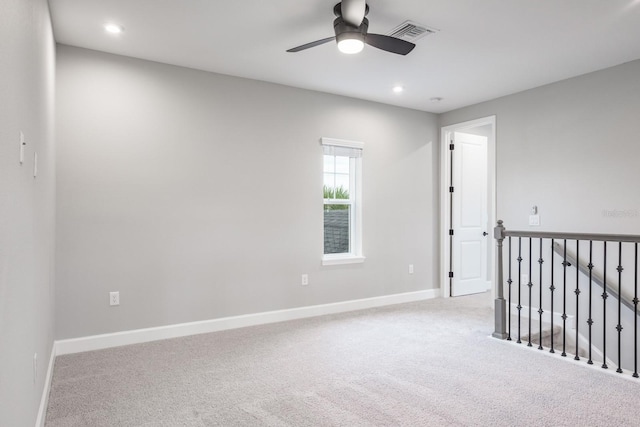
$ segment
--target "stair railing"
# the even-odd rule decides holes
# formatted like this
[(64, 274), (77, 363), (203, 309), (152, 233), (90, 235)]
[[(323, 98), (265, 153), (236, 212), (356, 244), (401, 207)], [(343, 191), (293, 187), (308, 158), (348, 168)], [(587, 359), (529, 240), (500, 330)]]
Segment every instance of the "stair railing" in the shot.
[[(494, 237), (497, 242), (497, 261), (494, 338), (510, 340), (516, 338), (518, 343), (522, 343), (522, 315), (523, 303), (528, 303), (528, 347), (532, 346), (533, 305), (537, 304), (538, 327), (540, 336), (538, 349), (542, 350), (543, 317), (545, 302), (548, 309), (552, 332), (554, 327), (555, 303), (562, 303), (562, 356), (566, 358), (568, 312), (573, 310), (575, 333), (575, 360), (580, 360), (580, 312), (586, 312), (588, 336), (588, 364), (592, 364), (592, 335), (594, 325), (598, 326), (602, 335), (602, 368), (608, 369), (606, 348), (607, 332), (617, 334), (617, 372), (622, 374), (622, 330), (627, 326), (622, 323), (622, 305), (633, 312), (633, 377), (638, 378), (638, 247), (640, 236), (634, 235), (517, 231), (507, 230), (500, 219), (494, 229)], [(617, 280), (607, 281), (607, 250), (616, 257)], [(607, 300), (610, 296), (616, 300), (617, 321), (614, 326), (607, 323)], [(633, 299), (629, 301), (621, 297), (623, 286), (623, 272), (627, 267), (632, 272), (624, 274), (625, 286), (633, 286)], [(517, 336), (512, 338), (512, 304), (517, 301)], [(568, 268), (575, 265), (575, 289), (568, 289)], [(584, 267), (580, 262), (580, 246), (588, 250), (589, 263)], [(555, 253), (561, 257), (562, 274), (557, 274), (554, 263)], [(595, 302), (594, 284), (602, 288), (601, 303)], [(567, 241), (575, 243), (575, 256), (567, 252)], [(545, 275), (544, 267), (545, 254), (550, 254), (550, 267)], [(596, 303), (600, 305), (602, 318), (594, 319)], [(627, 249), (624, 253), (633, 267), (623, 265), (623, 245)], [(555, 342), (552, 334), (549, 352), (555, 353)], [(576, 296), (571, 307), (567, 305), (571, 296), (568, 291)], [(535, 256), (538, 264), (537, 271), (532, 268)], [(537, 302), (534, 301), (534, 286), (537, 292)], [(517, 268), (517, 277), (513, 277), (515, 263)], [(580, 274), (585, 275), (587, 280), (580, 281)], [(582, 293), (587, 293), (587, 301), (583, 300)], [(602, 276), (596, 271), (599, 267), (602, 271)], [(548, 284), (549, 293), (543, 293)], [(507, 266), (503, 265), (506, 254)], [(537, 273), (536, 284), (533, 275)], [(505, 287), (508, 296), (505, 300)], [(505, 244), (507, 253), (503, 254)], [(598, 246), (594, 252), (594, 243)], [(556, 280), (556, 276), (561, 276), (560, 280)], [(522, 283), (525, 276), (527, 283)], [(581, 283), (585, 291), (581, 291)], [(629, 244), (633, 250), (628, 250)]]
[[(586, 265), (575, 257), (571, 252), (565, 249), (559, 242), (555, 242), (554, 248), (554, 252), (563, 257), (566, 250), (566, 258), (569, 267), (572, 266), (577, 267), (581, 273), (588, 276), (591, 274), (591, 279), (593, 284), (596, 285), (604, 290), (605, 286), (602, 276), (592, 270), (594, 268), (589, 268), (588, 264)], [(609, 280), (606, 285), (610, 296), (617, 300), (621, 301), (622, 305), (633, 311), (635, 307), (633, 300), (619, 294), (615, 289), (616, 284)]]

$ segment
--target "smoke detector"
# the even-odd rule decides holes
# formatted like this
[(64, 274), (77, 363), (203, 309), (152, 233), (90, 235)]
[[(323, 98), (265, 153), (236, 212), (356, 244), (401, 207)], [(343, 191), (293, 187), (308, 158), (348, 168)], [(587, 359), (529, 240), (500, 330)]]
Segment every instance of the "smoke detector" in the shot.
[(404, 22), (392, 30), (386, 33), (386, 35), (403, 40), (414, 43), (418, 40), (428, 35), (438, 32), (439, 30), (409, 20)]

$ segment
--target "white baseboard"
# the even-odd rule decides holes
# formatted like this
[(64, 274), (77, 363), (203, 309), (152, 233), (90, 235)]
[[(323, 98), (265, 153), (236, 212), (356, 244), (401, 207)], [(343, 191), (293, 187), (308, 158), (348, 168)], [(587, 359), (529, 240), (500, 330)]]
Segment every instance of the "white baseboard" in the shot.
[(48, 366), (44, 384), (39, 408), (38, 412), (35, 427), (44, 427), (49, 396), (50, 392), (53, 370), (56, 354), (56, 342), (54, 342), (52, 346), (51, 353)]
[(239, 328), (337, 313), (436, 298), (440, 296), (440, 289), (429, 289), (420, 291), (382, 296), (334, 303), (310, 306), (251, 314), (178, 324), (119, 332), (71, 339), (60, 340), (55, 342), (55, 354), (63, 355), (139, 343)]

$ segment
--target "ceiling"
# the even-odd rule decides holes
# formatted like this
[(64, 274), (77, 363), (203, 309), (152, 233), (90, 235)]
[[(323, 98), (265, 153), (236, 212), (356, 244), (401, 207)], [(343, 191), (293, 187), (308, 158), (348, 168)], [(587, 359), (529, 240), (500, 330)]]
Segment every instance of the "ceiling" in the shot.
[[(640, 58), (640, 0), (369, 0), (369, 32), (384, 34), (408, 19), (440, 31), (419, 40), (413, 52), (406, 56), (396, 55), (367, 46), (361, 54), (346, 55), (339, 52), (333, 42), (298, 53), (286, 53), (286, 49), (333, 35), (333, 7), (336, 0), (50, 0), (55, 39), (59, 43), (219, 73), (353, 97), (437, 113), (451, 110), (634, 60)], [(120, 23), (126, 30), (117, 36), (105, 33), (103, 26), (108, 22)], [(398, 95), (391, 90), (394, 85), (404, 85), (405, 91)], [(443, 98), (439, 103), (431, 98)]]

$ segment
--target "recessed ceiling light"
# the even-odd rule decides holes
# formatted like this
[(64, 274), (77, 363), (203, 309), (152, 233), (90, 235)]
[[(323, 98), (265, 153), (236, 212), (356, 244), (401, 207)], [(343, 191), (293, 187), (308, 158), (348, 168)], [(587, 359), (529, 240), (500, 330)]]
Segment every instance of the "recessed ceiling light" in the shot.
[(402, 93), (404, 91), (404, 87), (400, 85), (397, 85), (393, 87), (393, 92), (397, 94)]
[(116, 24), (111, 23), (107, 23), (104, 27), (107, 32), (113, 34), (119, 34), (123, 32), (124, 30), (125, 29), (121, 26)]
[(430, 98), (430, 101), (436, 103), (438, 103), (442, 101), (444, 99), (441, 97), (434, 97)]

